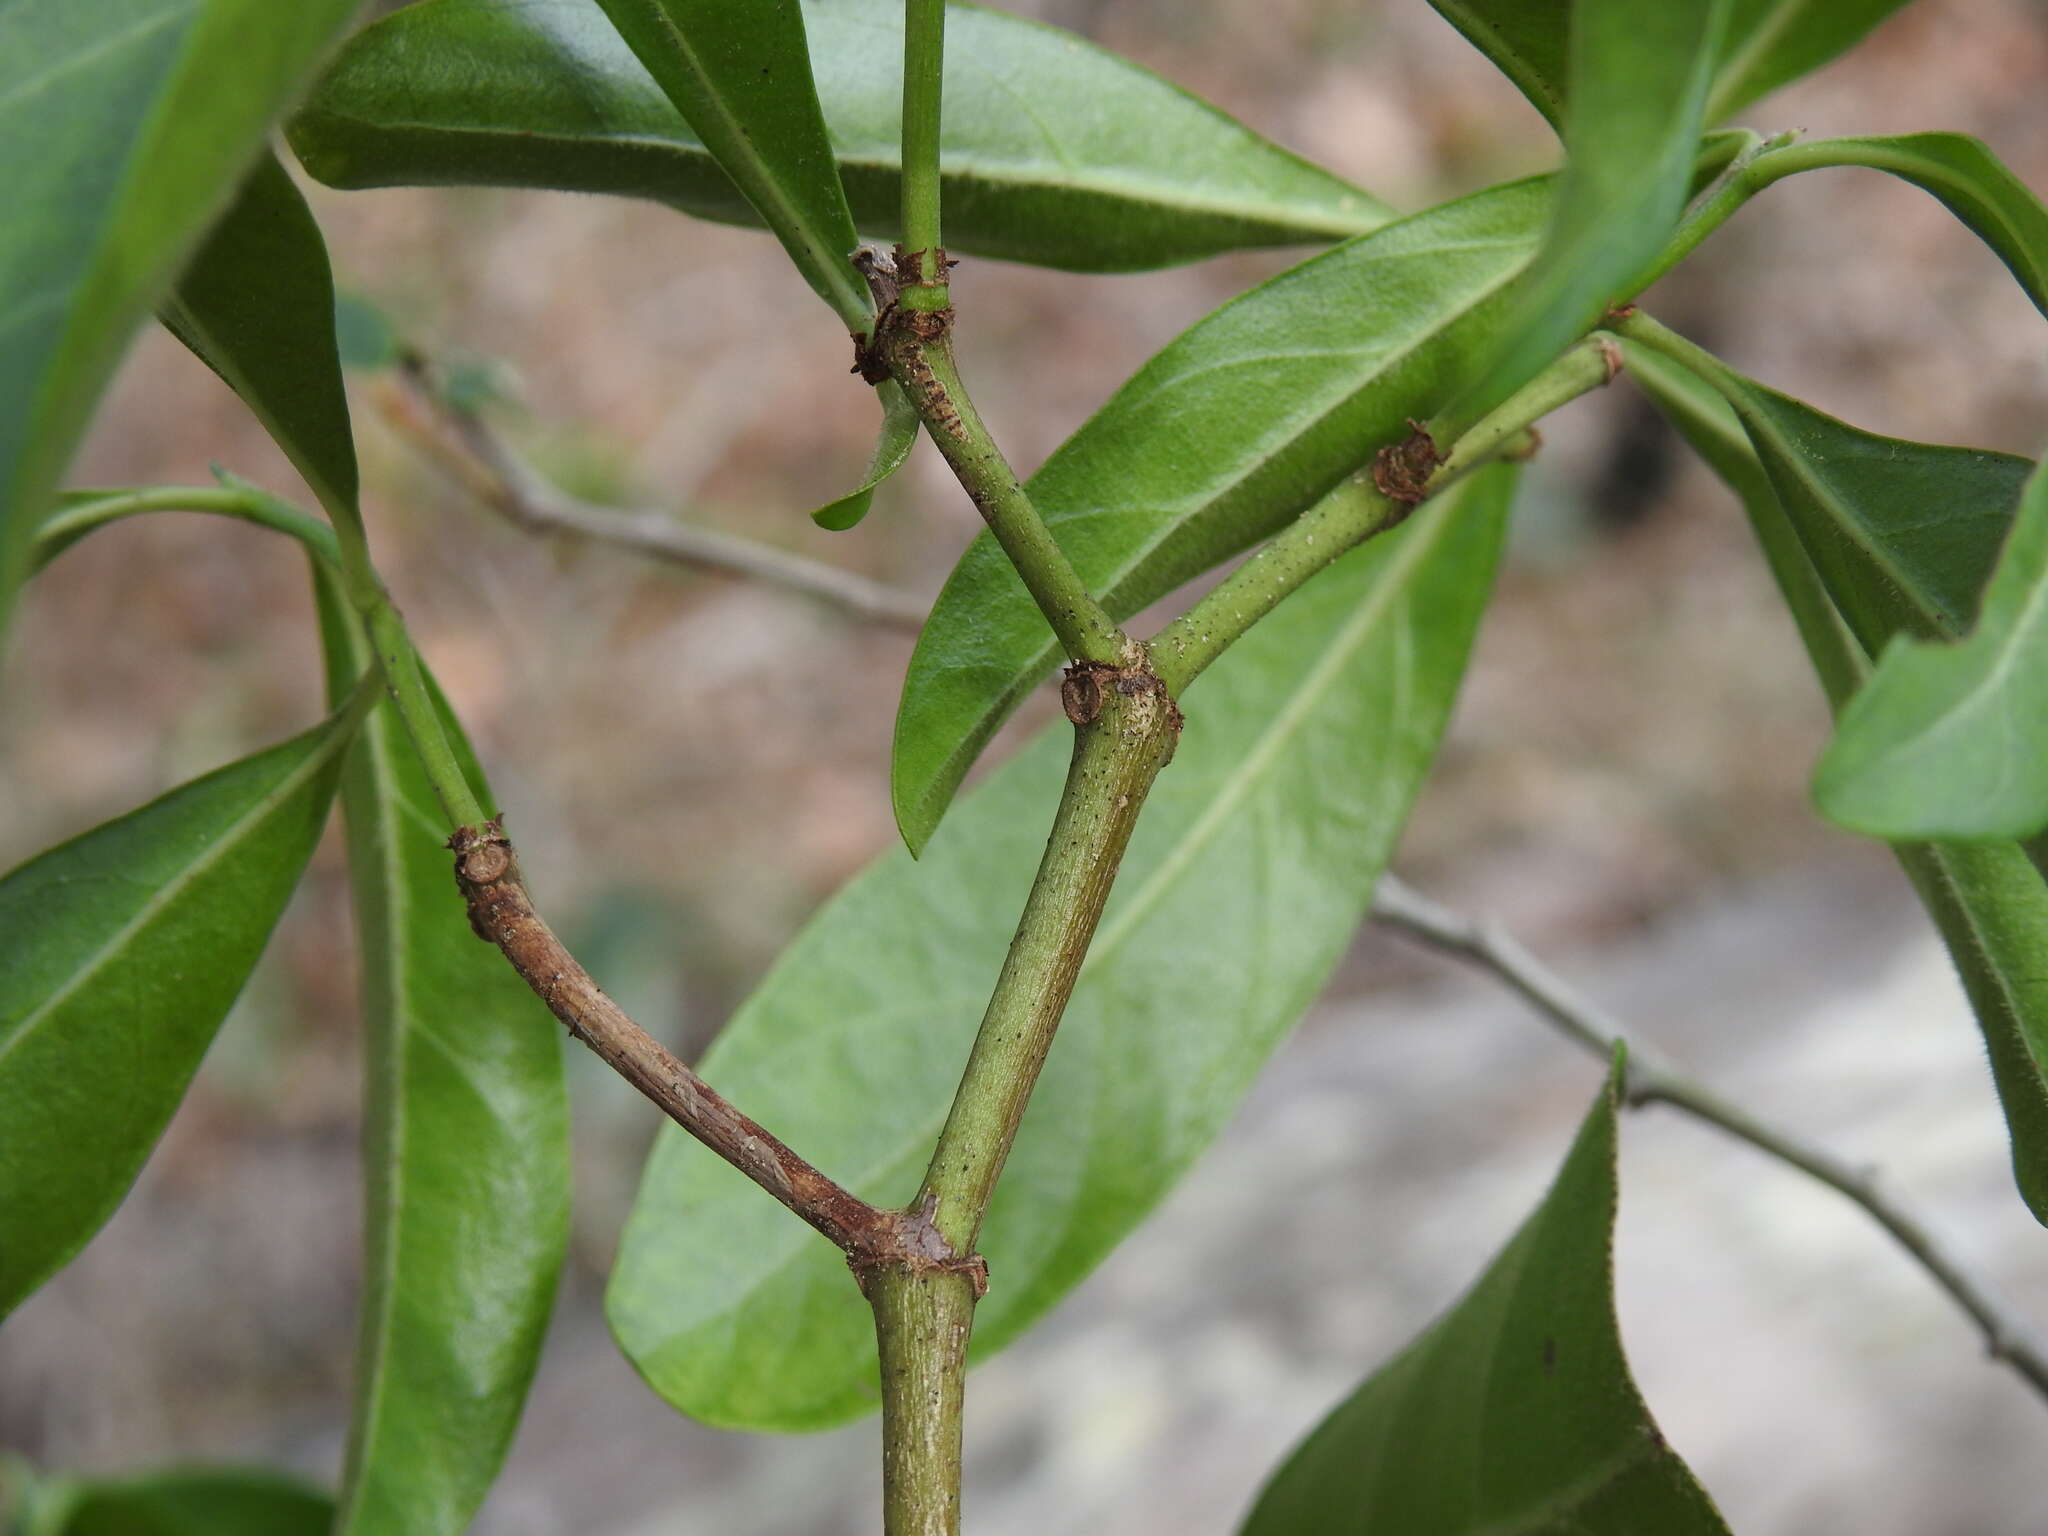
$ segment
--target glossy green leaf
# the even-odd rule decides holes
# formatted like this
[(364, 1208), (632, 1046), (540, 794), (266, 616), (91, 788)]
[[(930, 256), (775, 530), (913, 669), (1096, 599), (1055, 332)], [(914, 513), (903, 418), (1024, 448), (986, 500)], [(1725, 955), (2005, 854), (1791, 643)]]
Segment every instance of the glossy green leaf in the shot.
[(1940, 200), (1997, 254), (2040, 310), (2048, 315), (2048, 209), (1983, 143), (1964, 134), (1933, 132), (1899, 136), (1835, 138), (1792, 144), (1760, 157), (1747, 174), (1758, 187), (1799, 172), (1830, 167), (1860, 167), (1884, 171), (1915, 184)]
[(347, 713), (314, 730), (217, 771), (44, 853), (0, 880), (0, 1034), (0, 1316), (68, 1261), (117, 1208), (168, 1121), (284, 908), (323, 826), (355, 718)]
[[(1908, 0), (1733, 0), (1706, 111), (1707, 121), (1720, 121), (1773, 90), (1821, 66), (1847, 50)], [(1574, 11), (1573, 0), (1430, 0), (1433, 6), (1506, 74), (1554, 126), (1563, 123), (1568, 94), (1568, 30)]]
[(267, 153), (260, 158), (228, 212), (214, 227), (159, 311), (164, 324), (243, 399), (325, 505), (354, 509), (359, 495), (357, 463), (336, 339), (334, 290), (324, 241), (303, 197), (277, 160)]
[(1712, 380), (1733, 405), (1763, 464), (1781, 506), (1866, 653), (1878, 654), (1894, 632), (1953, 638), (1967, 629), (2032, 465), (2014, 455), (1888, 438), (1863, 431), (1726, 370)]
[(1676, 227), (1693, 182), (1707, 98), (1730, 0), (1667, 0), (1648, 6), (1637, 0), (1573, 0), (1569, 41), (1571, 101), (1564, 128), (1567, 158), (1542, 248), (1516, 284), (1514, 300), (1485, 359), (1450, 414), (1467, 427), (1503, 403), (1616, 304), (1632, 297)]
[(849, 259), (859, 241), (836, 167), (812, 77), (803, 14), (793, 0), (597, 0), (645, 69), (759, 217), (774, 232), (806, 280), (855, 334), (865, 332), (873, 314), (872, 299)]
[[(2038, 959), (2048, 952), (2048, 884), (2013, 843), (1893, 843), (1892, 847), (1951, 952), (1980, 1027), (2010, 1133), (2015, 1181), (2035, 1218), (2048, 1225), (2048, 983)], [(1740, 496), (1834, 711), (1839, 713), (1870, 675), (1871, 662), (1845, 621), (1782, 507), (1740, 421), (1718, 392), (1698, 376), (1653, 352), (1624, 341), (1627, 370)]]
[(884, 419), (878, 441), (861, 483), (853, 491), (812, 513), (813, 520), (823, 528), (840, 532), (858, 525), (869, 509), (875, 488), (902, 467), (914, 445), (919, 427), (918, 415), (899, 385), (890, 379), (877, 385), (877, 394), (883, 406)]
[(26, 567), (29, 521), (39, 514), (129, 337), (245, 172), (272, 117), (293, 96), (328, 42), (357, 7), (353, 0), (15, 0), (0, 8), (0, 142), (10, 146), (7, 213), (0, 221), (0, 623)]
[(39, 1513), (22, 1536), (327, 1536), (334, 1518), (334, 1501), (326, 1492), (300, 1481), (259, 1469), (209, 1468), (171, 1471), (141, 1477), (72, 1483)]
[[(559, 1030), (550, 1014), (492, 945), (478, 941), (453, 881), (440, 810), (394, 709), (386, 702), (371, 713), (347, 761), (342, 788), (361, 959), (366, 1083), (364, 1156), (366, 1257), (353, 1424), (336, 1534), (400, 1531), (457, 1536), (468, 1528), (506, 1453), (536, 1365), (569, 1235), (568, 1115)], [(373, 658), (331, 577), (318, 586), (331, 693), (341, 693)], [(470, 784), (485, 781), (446, 705), (442, 722)]]
[[(974, 1329), (978, 1354), (1001, 1348), (1058, 1301), (1149, 1211), (1222, 1127), (1267, 1053), (1309, 1004), (1350, 940), (1429, 763), (1456, 690), (1499, 549), (1511, 471), (1492, 470), (1329, 568), (1235, 646), (1189, 695), (1184, 739), (1153, 792), (994, 1200), (982, 1242), (994, 1276)], [(720, 1038), (704, 1065), (707, 1077), (865, 1198), (899, 1203), (916, 1191), (1046, 839), (1072, 738), (1061, 723), (965, 800), (952, 827), (917, 864), (901, 849), (881, 859), (821, 910)], [(680, 1409), (718, 1425), (789, 1429), (826, 1425), (873, 1407), (877, 1388), (871, 1320), (838, 1254), (689, 1139), (663, 1134), (644, 1177), (607, 1298), (614, 1332), (647, 1381)]]
[[(1163, 80), (1069, 33), (997, 11), (957, 5), (947, 9), (942, 179), (947, 244), (951, 250), (1075, 270), (1121, 271), (1157, 267), (1240, 247), (1328, 241), (1367, 232), (1393, 217), (1379, 200), (1276, 146)], [(419, 0), (355, 36), (289, 129), (293, 146), (313, 175), (335, 187), (481, 183), (624, 194), (654, 199), (701, 218), (755, 224), (757, 215), (606, 23), (594, 0)], [(803, 7), (817, 86), (838, 166), (858, 228), (884, 241), (898, 236), (903, 5), (897, 0), (810, 0)]]
[(1546, 1198), (1472, 1287), (1449, 1311), (1330, 1414), (1275, 1473), (1242, 1527), (1243, 1536), (1335, 1536), (1398, 1533), (1460, 1536), (1726, 1536), (1727, 1528), (1706, 1493), (1660, 1434), (1627, 1367), (1613, 1299), (1613, 1224), (1618, 1204), (1616, 1120), (1619, 1064), (1586, 1118)]
[[(1120, 620), (1280, 527), (1407, 431), (1406, 418), (1426, 415), (1486, 347), (1504, 287), (1535, 248), (1550, 183), (1536, 180), (1499, 187), (1423, 213), (1312, 259), (1211, 313), (1150, 360), (1028, 482), (1034, 502), (1080, 574), (1114, 616)], [(992, 537), (983, 534), (968, 548), (939, 597), (910, 664), (897, 723), (892, 787), (898, 823), (911, 850), (921, 850), (982, 747), (1060, 655), (1045, 622)]]
[(1964, 639), (1948, 644), (1899, 640), (1887, 648), (1873, 678), (1847, 707), (1814, 782), (1817, 802), (1828, 817), (1854, 830), (1892, 839), (1975, 839), (2030, 836), (2048, 826), (2048, 472), (2036, 470), (1984, 597), (1976, 628)]

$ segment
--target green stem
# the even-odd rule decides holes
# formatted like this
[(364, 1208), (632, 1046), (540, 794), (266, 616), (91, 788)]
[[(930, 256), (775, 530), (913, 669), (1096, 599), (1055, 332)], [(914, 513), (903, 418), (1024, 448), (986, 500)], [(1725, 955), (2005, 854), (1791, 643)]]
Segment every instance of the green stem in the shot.
[(1181, 719), (1166, 690), (1147, 671), (1077, 666), (1062, 690), (1069, 717), (1077, 724), (1075, 749), (1050, 839), (915, 1207), (930, 1210), (933, 1228), (956, 1253), (972, 1253), (988, 1205), (1150, 786), (1172, 755)]
[(488, 816), (456, 758), (425, 680), (425, 675), (399, 612), (370, 560), (366, 531), (358, 508), (348, 499), (332, 495), (323, 499), (337, 539), (341, 582), (350, 603), (366, 627), (390, 695), (451, 830), (480, 826)]
[(1738, 376), (1718, 357), (1639, 310), (1611, 318), (1604, 327), (1612, 332), (1674, 361), (1693, 372), (1718, 389), (1741, 383)]
[(1015, 473), (995, 443), (961, 383), (949, 340), (950, 312), (907, 316), (884, 330), (884, 357), (937, 445), (1027, 587), (1070, 659), (1112, 665), (1130, 664), (1138, 650), (1096, 601), (1046, 526)]
[(939, 312), (950, 304), (942, 253), (940, 214), (940, 138), (945, 12), (945, 0), (905, 0), (904, 79), (901, 130), (901, 215), (904, 249), (916, 255), (919, 264), (915, 282), (906, 285), (899, 301), (908, 309)]
[[(1403, 522), (1414, 507), (1379, 490), (1368, 473), (1346, 479), (1148, 642), (1156, 672), (1176, 699), (1214, 661), (1290, 593), (1360, 543)], [(1567, 402), (1609, 381), (1616, 365), (1611, 344), (1594, 337), (1575, 346), (1464, 435), (1429, 475), (1424, 490), (1431, 496), (1523, 440), (1531, 424)]]
[(36, 531), (34, 562), (38, 568), (89, 531), (128, 517), (158, 511), (194, 511), (226, 516), (282, 532), (298, 540), (331, 566), (338, 566), (338, 546), (332, 529), (285, 503), (256, 490), (237, 487), (166, 486), (116, 491), (71, 505), (45, 521)]
[(955, 1536), (959, 1529), (962, 1428), (966, 1355), (976, 1298), (974, 1277), (957, 1269), (912, 1270), (892, 1268), (875, 1272), (866, 1285), (876, 1324), (882, 1397), (883, 1497), (886, 1536)]
[(1635, 293), (1643, 292), (1674, 268), (1753, 196), (1784, 175), (1829, 161), (1808, 157), (1802, 164), (1786, 160), (1786, 156), (1798, 156), (1820, 146), (1795, 146), (1791, 132), (1750, 143), (1734, 156), (1711, 187), (1692, 206), (1651, 268), (1635, 283)]

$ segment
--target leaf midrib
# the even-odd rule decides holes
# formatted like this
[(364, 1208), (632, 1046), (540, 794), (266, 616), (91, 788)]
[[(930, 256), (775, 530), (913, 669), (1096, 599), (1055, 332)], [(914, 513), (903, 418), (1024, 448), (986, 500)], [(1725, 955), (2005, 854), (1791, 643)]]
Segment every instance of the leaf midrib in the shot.
[[(352, 1436), (348, 1468), (349, 1482), (334, 1522), (337, 1534), (352, 1530), (367, 1481), (363, 1471), (375, 1460), (372, 1448), (379, 1441), (390, 1385), (386, 1366), (394, 1342), (396, 1309), (389, 1303), (398, 1286), (400, 1213), (406, 1203), (398, 1189), (406, 1162), (407, 1123), (402, 1111), (405, 1070), (399, 1049), (388, 1048), (378, 1073), (388, 1109), (385, 1117), (392, 1156), (386, 1179), (390, 1199), (379, 1223), (384, 1236), (380, 1274), (366, 1278), (364, 1306), (375, 1316), (356, 1387), (364, 1410)], [(383, 936), (391, 1007), (398, 1011), (404, 1006), (408, 953), (404, 940), (411, 903), (398, 846), (399, 818), (390, 813), (397, 798), (392, 753), (392, 723), (389, 710), (379, 706), (365, 723), (363, 744), (373, 775), (378, 826), (367, 830), (379, 849), (379, 873), (387, 885), (385, 909), (389, 931)], [(363, 1382), (375, 1382), (375, 1391), (363, 1391)], [(376, 1052), (371, 1047), (365, 1061), (374, 1062)]]
[(0, 97), (0, 119), (11, 114), (24, 99), (34, 96), (46, 87), (81, 69), (93, 65), (157, 30), (198, 9), (198, 0), (173, 0), (161, 10), (137, 21), (122, 32), (95, 40), (91, 45), (57, 61), (41, 73), (19, 83)]
[[(1394, 221), (1384, 210), (1371, 205), (1369, 195), (1357, 191), (1362, 206), (1355, 218), (1326, 206), (1311, 215), (1300, 202), (1259, 202), (1240, 197), (1179, 195), (1180, 184), (1153, 177), (1113, 177), (1097, 171), (1056, 178), (1045, 173), (1040, 162), (1001, 160), (947, 151), (942, 169), (944, 183), (979, 182), (1006, 189), (1073, 188), (1142, 204), (1343, 238), (1372, 233)], [(722, 170), (713, 154), (699, 143), (637, 133), (607, 132), (584, 134), (521, 133), (522, 145), (555, 148), (601, 145), (638, 150)], [(509, 130), (386, 118), (370, 119), (322, 107), (314, 115), (354, 124), (369, 132), (444, 136), (449, 139), (503, 141)], [(832, 157), (841, 168), (881, 175), (901, 175), (900, 160), (835, 149)], [(734, 183), (743, 200), (747, 194)]]

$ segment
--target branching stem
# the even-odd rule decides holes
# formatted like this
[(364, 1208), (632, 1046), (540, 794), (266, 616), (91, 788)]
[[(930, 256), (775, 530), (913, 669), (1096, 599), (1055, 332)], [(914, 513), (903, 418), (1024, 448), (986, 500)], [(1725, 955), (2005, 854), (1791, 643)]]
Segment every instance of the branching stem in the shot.
[[(1872, 1176), (1790, 1130), (1770, 1124), (1690, 1078), (1649, 1047), (1630, 1038), (1623, 1097), (1631, 1106), (1663, 1102), (1715, 1127), (1832, 1188), (1863, 1209), (1943, 1288), (1981, 1330), (1991, 1357), (2007, 1364), (2041, 1396), (2048, 1399), (2048, 1346), (1969, 1264)], [(1426, 899), (1389, 875), (1382, 877), (1374, 897), (1374, 920), (1489, 971), (1567, 1036), (1596, 1057), (1607, 1061), (1626, 1032), (1534, 957), (1508, 933)]]
[(478, 937), (494, 944), (570, 1032), (683, 1128), (857, 1260), (882, 1244), (897, 1218), (854, 1197), (733, 1106), (643, 1030), (601, 990), (534, 909), (511, 844), (496, 821), (461, 828), (450, 841), (457, 879)]
[(1076, 730), (1075, 749), (1051, 836), (923, 1185), (920, 1200), (932, 1208), (934, 1228), (956, 1249), (971, 1250), (1149, 788), (1177, 743), (1181, 716), (1164, 686), (1147, 671), (1083, 665), (1070, 670), (1062, 697)]
[(1619, 363), (1612, 343), (1593, 338), (1574, 347), (1456, 442), (1449, 454), (1439, 458), (1434, 443), (1419, 426), (1407, 442), (1387, 449), (1371, 470), (1345, 480), (1156, 635), (1149, 645), (1157, 673), (1176, 697), (1215, 660), (1291, 592), (1358, 544), (1403, 522), (1420, 502), (1480, 466), (1528, 442), (1531, 424), (1568, 401), (1611, 380)]

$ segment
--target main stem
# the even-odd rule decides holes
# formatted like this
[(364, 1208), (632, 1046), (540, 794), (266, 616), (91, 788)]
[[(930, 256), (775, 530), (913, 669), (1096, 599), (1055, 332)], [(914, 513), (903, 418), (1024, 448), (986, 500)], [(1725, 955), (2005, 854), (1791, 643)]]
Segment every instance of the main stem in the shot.
[(887, 1536), (956, 1536), (959, 1523), (966, 1354), (978, 1291), (972, 1275), (955, 1270), (889, 1269), (875, 1272), (866, 1288), (877, 1322), (882, 1409), (884, 1519)]
[(1083, 666), (1070, 671), (1062, 697), (1077, 730), (1074, 753), (1050, 839), (919, 1195), (939, 1235), (961, 1252), (973, 1251), (989, 1203), (1149, 789), (1177, 743), (1181, 716), (1164, 686), (1148, 672)]

